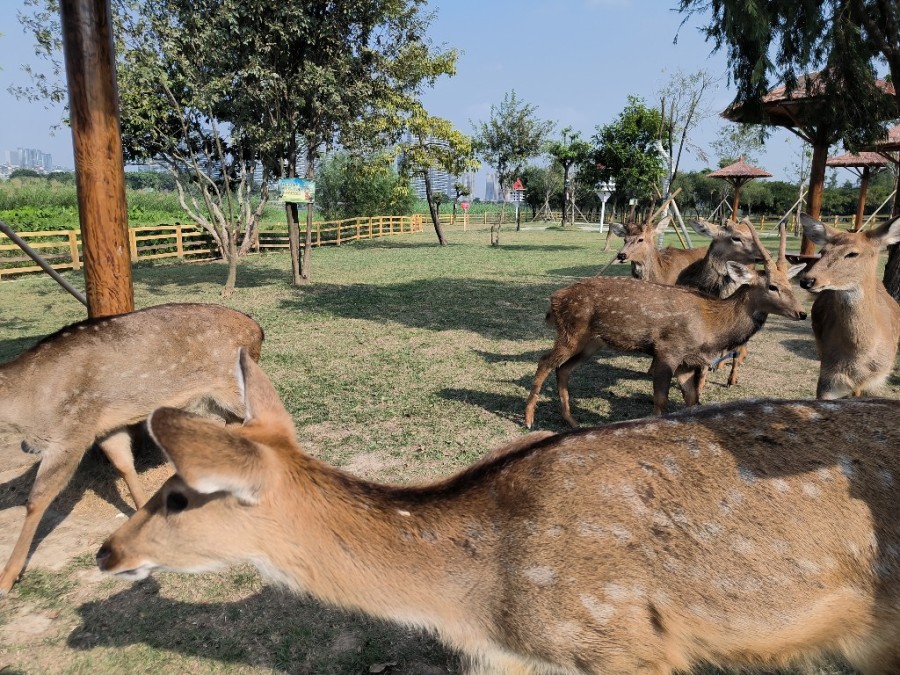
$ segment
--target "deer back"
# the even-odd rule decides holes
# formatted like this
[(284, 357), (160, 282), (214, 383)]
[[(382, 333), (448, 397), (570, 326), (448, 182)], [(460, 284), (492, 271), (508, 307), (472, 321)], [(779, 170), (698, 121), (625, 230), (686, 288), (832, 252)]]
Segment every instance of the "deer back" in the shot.
[(64, 328), (0, 368), (0, 380), (4, 389), (4, 405), (0, 410), (0, 443), (17, 444), (23, 440), (38, 449), (54, 446), (80, 450), (110, 430), (142, 420), (157, 406), (165, 404), (179, 407), (206, 398), (226, 407), (223, 412), (241, 415), (241, 398), (233, 375), (239, 347), (243, 347), (258, 359), (263, 338), (261, 327), (248, 316), (223, 306), (198, 304), (166, 304), (115, 317), (83, 321)]
[[(251, 417), (245, 430), (223, 428), (176, 410), (159, 410), (150, 419), (150, 432), (176, 465), (177, 474), (97, 552), (100, 568), (127, 579), (142, 578), (158, 569), (196, 573), (239, 561), (252, 562), (273, 580), (339, 605), (437, 631), (445, 641), (485, 664), (516, 663), (521, 672), (674, 672), (704, 661), (721, 665), (780, 664), (840, 651), (865, 672), (895, 672), (900, 625), (900, 525), (895, 516), (900, 487), (900, 401), (875, 400), (839, 402), (758, 401), (702, 408), (656, 420), (639, 420), (558, 436), (543, 434), (519, 442), (444, 480), (417, 486), (380, 485), (360, 480), (305, 455), (298, 446), (286, 412)], [(263, 375), (243, 362), (250, 411), (263, 409), (251, 401)]]

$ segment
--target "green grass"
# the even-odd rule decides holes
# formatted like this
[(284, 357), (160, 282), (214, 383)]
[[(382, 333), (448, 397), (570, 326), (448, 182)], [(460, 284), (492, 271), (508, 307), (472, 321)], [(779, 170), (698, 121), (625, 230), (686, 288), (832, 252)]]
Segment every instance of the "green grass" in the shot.
[[(225, 302), (256, 317), (267, 333), (261, 362), (297, 423), (299, 439), (309, 453), (372, 479), (406, 482), (443, 475), (466, 465), (500, 443), (521, 434), (524, 402), (539, 356), (550, 348), (554, 334), (543, 324), (550, 292), (598, 271), (615, 252), (602, 253), (603, 238), (595, 232), (550, 230), (514, 231), (506, 225), (498, 248), (489, 247), (489, 231), (449, 229), (450, 247), (438, 248), (432, 232), (312, 251), (312, 285), (298, 289), (288, 285), (288, 257), (282, 253), (249, 258), (239, 267), (238, 292)], [(365, 673), (371, 665), (396, 661), (391, 674), (455, 673), (456, 659), (432, 639), (394, 625), (343, 612), (266, 587), (248, 567), (196, 577), (163, 574), (139, 584), (85, 580), (91, 560), (83, 554), (60, 574), (30, 568), (0, 610), (0, 631), (15, 624), (23, 614), (52, 612), (52, 628), (38, 636), (0, 645), (0, 666), (27, 672)], [(813, 396), (818, 367), (809, 324), (773, 318), (753, 341), (740, 386), (725, 388), (726, 371), (712, 374), (704, 398), (708, 402), (754, 397), (803, 398)], [(653, 406), (646, 357), (603, 353), (574, 372), (571, 387), (574, 415), (585, 425), (649, 415)], [(83, 316), (83, 308), (43, 275), (0, 283), (0, 362), (10, 359), (45, 335)], [(143, 264), (135, 269), (135, 294), (138, 307), (181, 301), (219, 302), (227, 268), (220, 264)], [(538, 427), (563, 430), (552, 376), (537, 408)], [(109, 481), (112, 471), (83, 469), (69, 491), (90, 490), (98, 475)], [(886, 395), (900, 399), (900, 382), (895, 376)], [(606, 274), (628, 273), (625, 266), (612, 266)], [(673, 390), (672, 407), (681, 408), (680, 396)], [(66, 274), (75, 285), (84, 284), (78, 274)], [(101, 460), (88, 455), (88, 469)], [(835, 668), (803, 672), (837, 673)]]

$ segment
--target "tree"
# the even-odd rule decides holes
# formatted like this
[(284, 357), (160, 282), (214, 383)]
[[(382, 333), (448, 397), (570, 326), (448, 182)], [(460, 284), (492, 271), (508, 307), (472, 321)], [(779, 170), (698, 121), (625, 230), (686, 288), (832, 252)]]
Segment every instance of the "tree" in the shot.
[(666, 187), (668, 188), (677, 177), (682, 156), (685, 151), (691, 152), (703, 162), (708, 158), (702, 148), (691, 141), (691, 134), (698, 124), (710, 114), (709, 106), (704, 98), (716, 80), (704, 69), (692, 74), (686, 74), (679, 70), (674, 73), (669, 82), (659, 91), (661, 121), (660, 138), (668, 158), (669, 175)]
[(549, 212), (552, 206), (561, 204), (563, 187), (561, 174), (556, 168), (528, 165), (522, 168), (520, 176), (525, 188), (524, 200), (531, 210), (533, 219), (537, 217), (539, 208)]
[[(547, 143), (545, 151), (559, 164), (563, 172), (563, 206), (561, 220), (561, 226), (565, 226), (569, 203), (574, 199), (574, 191), (570, 179), (570, 171), (573, 166), (585, 162), (588, 158), (592, 149), (591, 144), (582, 139), (579, 132), (573, 132), (570, 126), (561, 131), (561, 140)], [(574, 222), (574, 208), (573, 210), (573, 224)]]
[(316, 192), (316, 205), (326, 219), (333, 219), (379, 215), (400, 215), (409, 213), (412, 209), (413, 196), (407, 181), (394, 170), (390, 155), (362, 156), (345, 152), (337, 152), (322, 161), (317, 171)]
[[(726, 46), (733, 81), (737, 86), (736, 102), (757, 110), (771, 85), (770, 78), (784, 82), (789, 91), (795, 89), (803, 74), (818, 69), (825, 100), (814, 113), (819, 123), (831, 128), (848, 149), (855, 150), (885, 136), (885, 120), (900, 117), (900, 39), (900, 4), (893, 0), (772, 0), (762, 3), (739, 0), (679, 0), (679, 9), (687, 15), (710, 12), (711, 16), (703, 31), (716, 50)], [(900, 244), (891, 247), (883, 281), (893, 297), (900, 300)], [(886, 110), (885, 97), (878, 84), (876, 66), (880, 61), (886, 62), (894, 85), (893, 110)], [(900, 215), (900, 198), (894, 202), (894, 213)]]
[(728, 123), (719, 130), (717, 138), (711, 145), (716, 154), (720, 168), (738, 161), (741, 156), (749, 163), (753, 164), (757, 162), (757, 154), (763, 150), (767, 134), (766, 128), (762, 125)]
[(445, 196), (441, 193), (434, 193), (431, 178), (431, 172), (436, 169), (440, 169), (456, 177), (468, 171), (477, 170), (479, 164), (475, 158), (471, 139), (454, 128), (448, 120), (428, 115), (424, 108), (418, 105), (406, 121), (407, 138), (396, 146), (401, 154), (401, 172), (405, 174), (420, 174), (423, 179), (430, 216), (440, 245), (444, 246), (448, 244), (439, 220), (439, 206)]
[(469, 196), (471, 192), (470, 188), (466, 184), (456, 180), (453, 185), (454, 194), (452, 202), (452, 208), (451, 223), (456, 221), (456, 208), (461, 197)]
[(499, 106), (491, 106), (490, 120), (471, 123), (475, 129), (474, 140), (476, 151), (486, 163), (495, 168), (502, 193), (509, 187), (528, 159), (539, 155), (546, 139), (553, 128), (553, 122), (540, 120), (536, 116), (537, 107), (520, 100), (514, 90), (507, 93)]
[(665, 172), (662, 158), (658, 153), (656, 147), (663, 121), (660, 111), (647, 107), (641, 98), (629, 95), (627, 106), (613, 123), (598, 127), (592, 139), (595, 149), (594, 155), (595, 163), (600, 165), (597, 178), (606, 181), (613, 179), (616, 185), (616, 193), (628, 198), (651, 199)]

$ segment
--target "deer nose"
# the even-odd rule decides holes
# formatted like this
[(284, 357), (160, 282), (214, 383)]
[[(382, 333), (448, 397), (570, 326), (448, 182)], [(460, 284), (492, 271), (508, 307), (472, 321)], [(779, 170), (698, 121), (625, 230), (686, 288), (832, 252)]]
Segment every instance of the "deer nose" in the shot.
[(617, 258), (619, 261), (623, 261), (627, 260), (627, 254), (623, 253), (619, 252), (621, 253), (618, 253)]
[(807, 314), (805, 311), (801, 311), (799, 314), (800, 321), (801, 320), (806, 320), (807, 316)]
[(800, 286), (804, 289), (808, 289), (812, 288), (815, 284), (815, 278), (809, 277), (805, 277), (800, 280)]
[(100, 570), (105, 570), (105, 564), (109, 558), (111, 554), (111, 550), (107, 543), (104, 543), (101, 547), (97, 552), (95, 557), (98, 566)]

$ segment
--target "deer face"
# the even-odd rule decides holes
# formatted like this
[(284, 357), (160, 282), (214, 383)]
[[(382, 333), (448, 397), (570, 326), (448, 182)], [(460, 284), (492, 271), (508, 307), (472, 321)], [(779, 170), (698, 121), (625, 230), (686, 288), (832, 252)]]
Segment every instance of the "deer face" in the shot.
[[(774, 314), (797, 320), (803, 320), (807, 319), (807, 313), (794, 294), (790, 279), (800, 273), (805, 265), (797, 265), (790, 268), (786, 273), (777, 269), (772, 265), (767, 265), (766, 271), (759, 273), (756, 280), (752, 281), (752, 273), (743, 280), (751, 285), (751, 290), (757, 311)], [(735, 277), (734, 263), (728, 262), (729, 274)]]
[(805, 214), (801, 214), (801, 223), (808, 238), (818, 245), (822, 246), (820, 259), (815, 262), (803, 276), (800, 283), (801, 287), (814, 293), (818, 293), (826, 290), (845, 291), (856, 291), (864, 281), (874, 275), (880, 248), (900, 240), (900, 219), (896, 219), (870, 231), (853, 233), (839, 230), (828, 226)]
[(617, 260), (621, 262), (630, 261), (639, 264), (646, 264), (651, 258), (656, 248), (655, 238), (663, 232), (671, 219), (667, 217), (661, 220), (655, 225), (649, 222), (644, 224), (630, 223), (623, 225), (616, 223), (610, 225), (613, 233), (625, 240), (624, 245), (617, 255)]

